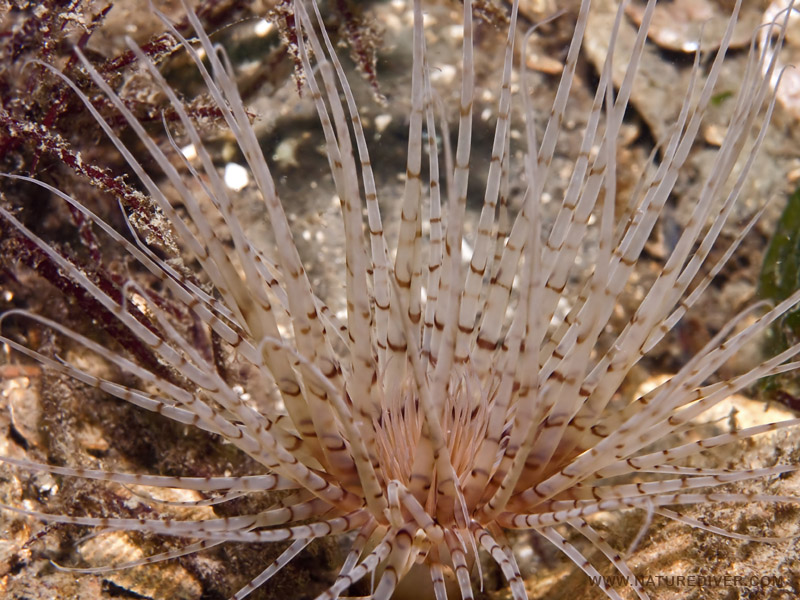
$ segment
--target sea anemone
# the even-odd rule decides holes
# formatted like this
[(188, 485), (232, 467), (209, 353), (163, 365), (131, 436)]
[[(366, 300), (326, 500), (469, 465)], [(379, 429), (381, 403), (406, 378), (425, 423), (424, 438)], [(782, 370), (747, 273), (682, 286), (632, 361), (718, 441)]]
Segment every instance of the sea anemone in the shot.
[[(97, 331), (83, 331), (23, 308), (7, 310), (0, 319), (4, 331), (23, 321), (34, 323), (79, 352), (60, 356), (7, 332), (0, 341), (45, 369), (177, 422), (216, 435), (249, 458), (253, 474), (192, 477), (124, 473), (74, 466), (56, 466), (3, 455), (0, 460), (22, 470), (131, 486), (191, 490), (215, 495), (189, 504), (219, 506), (251, 494), (270, 492), (268, 503), (220, 517), (153, 518), (148, 510), (75, 516), (4, 503), (3, 509), (47, 522), (189, 539), (184, 547), (109, 566), (70, 569), (77, 572), (102, 573), (196, 553), (224, 543), (280, 544), (280, 554), (233, 598), (242, 598), (269, 580), (319, 537), (340, 539), (348, 550), (336, 577), (317, 598), (329, 600), (347, 595), (363, 579), (372, 598), (389, 598), (415, 565), (422, 565), (434, 596), (471, 598), (483, 555), (490, 557), (516, 600), (528, 597), (508, 533), (527, 530), (547, 540), (592, 578), (603, 561), (628, 580), (640, 599), (649, 595), (620, 553), (591, 523), (593, 514), (636, 509), (749, 542), (783, 540), (727, 531), (681, 514), (672, 507), (722, 503), (797, 503), (797, 496), (736, 491), (718, 486), (793, 473), (797, 463), (734, 469), (693, 466), (690, 459), (705, 450), (800, 424), (797, 418), (689, 440), (681, 436), (721, 401), (761, 379), (796, 369), (800, 343), (739, 373), (720, 375), (721, 367), (800, 301), (800, 291), (773, 307), (756, 305), (730, 320), (671, 376), (647, 392), (631, 396), (621, 392), (627, 376), (696, 304), (762, 213), (753, 216), (727, 248), (717, 248), (766, 133), (775, 102), (776, 58), (789, 8), (764, 27), (766, 44), (752, 45), (731, 118), (689, 216), (660, 269), (620, 328), (610, 325), (715, 97), (739, 10), (738, 1), (706, 73), (698, 51), (676, 121), (655, 148), (627, 202), (617, 202), (617, 150), (655, 5), (648, 1), (621, 81), (614, 83), (614, 53), (627, 2), (620, 5), (574, 164), (552, 221), (541, 208), (555, 176), (552, 167), (589, 17), (590, 1), (582, 0), (552, 108), (541, 133), (524, 67), (513, 86), (519, 4), (513, 1), (500, 81), (496, 123), (483, 199), (471, 236), (467, 232), (475, 82), (472, 2), (464, 0), (463, 67), (454, 153), (430, 75), (420, 0), (413, 1), (413, 53), (406, 163), (395, 243), (387, 240), (360, 110), (315, 2), (284, 2), (288, 37), (293, 41), (302, 93), (313, 98), (324, 137), (324, 151), (341, 205), (345, 309), (337, 312), (316, 294), (276, 188), (274, 176), (233, 77), (231, 63), (185, 0), (186, 17), (197, 38), (189, 40), (164, 16), (167, 31), (196, 66), (211, 99), (202, 115), (193, 114), (148, 54), (129, 40), (130, 51), (165, 100), (164, 139), (145, 125), (79, 48), (74, 54), (95, 90), (61, 76), (123, 158), (135, 183), (124, 188), (146, 208), (126, 208), (128, 229), (116, 229), (79, 199), (42, 180), (18, 174), (2, 174), (4, 185), (27, 186), (67, 202), (86, 238), (120, 246), (128, 263), (128, 277), (105, 277), (37, 234), (23, 208), (0, 205), (3, 224), (79, 305), (91, 308)], [(234, 194), (215, 164), (198, 121), (201, 116), (222, 121), (237, 145), (263, 200), (273, 242), (269, 249), (258, 248), (233, 210)], [(525, 150), (519, 181), (512, 182), (512, 99), (521, 101)], [(588, 542), (583, 548), (567, 539), (567, 525)], [(164, 256), (171, 235), (184, 258)], [(158, 500), (138, 491), (145, 505), (188, 504)], [(611, 599), (621, 595), (599, 578), (596, 585)], [(117, 199), (124, 184), (105, 182)], [(29, 65), (60, 76), (55, 66)], [(585, 254), (590, 268), (575, 267)]]

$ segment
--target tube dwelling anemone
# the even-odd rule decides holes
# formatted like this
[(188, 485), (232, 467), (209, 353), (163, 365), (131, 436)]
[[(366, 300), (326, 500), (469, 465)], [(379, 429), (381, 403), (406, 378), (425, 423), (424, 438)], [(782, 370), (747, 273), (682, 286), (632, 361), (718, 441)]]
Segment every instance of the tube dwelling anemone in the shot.
[[(264, 468), (250, 476), (173, 477), (47, 465), (5, 456), (0, 461), (21, 469), (120, 484), (217, 493), (219, 503), (253, 492), (280, 491), (269, 508), (228, 517), (178, 520), (54, 514), (3, 504), (5, 510), (50, 522), (189, 539), (184, 547), (126, 563), (73, 570), (97, 574), (174, 558), (231, 541), (281, 545), (281, 554), (233, 598), (243, 598), (270, 579), (317, 538), (341, 536), (349, 550), (333, 583), (318, 599), (345, 597), (354, 583), (371, 580), (370, 598), (390, 598), (415, 563), (426, 566), (434, 596), (472, 598), (481, 553), (493, 560), (515, 599), (528, 598), (507, 531), (531, 531), (552, 543), (590, 577), (604, 560), (630, 581), (638, 598), (650, 597), (620, 554), (589, 522), (596, 513), (637, 509), (746, 541), (779, 541), (726, 531), (684, 516), (670, 507), (712, 503), (798, 503), (794, 496), (715, 491), (721, 485), (794, 473), (797, 463), (738, 470), (686, 466), (701, 451), (800, 424), (797, 418), (686, 442), (675, 436), (722, 401), (762, 378), (796, 369), (800, 343), (738, 375), (714, 378), (721, 366), (800, 301), (800, 291), (768, 310), (748, 309), (723, 328), (670, 379), (621, 408), (612, 402), (630, 372), (697, 302), (761, 214), (755, 216), (712, 265), (710, 258), (765, 136), (774, 106), (773, 77), (786, 11), (768, 26), (773, 44), (760, 49), (753, 43), (730, 123), (685, 228), (627, 324), (605, 344), (609, 321), (680, 175), (715, 91), (738, 13), (737, 5), (704, 78), (698, 53), (680, 113), (622, 213), (616, 205), (616, 150), (656, 1), (647, 2), (623, 82), (614, 89), (611, 60), (626, 2), (621, 3), (573, 169), (554, 222), (546, 229), (542, 209), (591, 4), (582, 0), (557, 95), (539, 138), (524, 68), (520, 73), (525, 126), (524, 195), (513, 220), (509, 211), (512, 82), (518, 3), (511, 8), (489, 172), (468, 261), (462, 256), (472, 147), (474, 76), (472, 2), (464, 0), (463, 70), (457, 142), (452, 153), (444, 121), (437, 127), (420, 0), (413, 0), (413, 57), (406, 172), (396, 245), (385, 237), (369, 150), (353, 93), (314, 2), (290, 3), (305, 91), (315, 102), (341, 210), (344, 235), (346, 314), (341, 319), (314, 292), (249, 114), (233, 80), (225, 52), (214, 45), (186, 1), (183, 5), (197, 40), (187, 41), (165, 17), (164, 24), (194, 62), (260, 190), (275, 243), (270, 253), (256, 249), (232, 209), (233, 199), (183, 102), (148, 56), (131, 41), (130, 49), (164, 95), (198, 157), (191, 163), (182, 154), (168, 126), (169, 144), (159, 145), (82, 52), (76, 57), (160, 171), (152, 174), (99, 112), (87, 91), (63, 77), (128, 164), (148, 198), (168, 220), (182, 251), (200, 266), (194, 278), (149, 248), (134, 231), (118, 232), (72, 196), (42, 181), (8, 173), (2, 179), (39, 187), (70, 205), (148, 274), (110, 291), (25, 225), (10, 205), (0, 206), (0, 216), (117, 321), (146, 356), (111, 348), (52, 319), (21, 309), (8, 310), (1, 321), (30, 320), (115, 367), (126, 378), (97, 373), (82, 363), (46, 354), (5, 334), (0, 341), (43, 367), (164, 417), (218, 435)], [(223, 348), (227, 360), (250, 367), (253, 381), (232, 381), (198, 345), (179, 317), (186, 315)], [(566, 297), (582, 238), (596, 230), (597, 252), (576, 296)], [(588, 552), (566, 539), (566, 526), (586, 539)], [(209, 208), (224, 226), (224, 234), (210, 225)], [(563, 319), (555, 316), (563, 298), (571, 308)], [(601, 581), (598, 586), (611, 599), (621, 595)], [(170, 304), (143, 288), (147, 279)], [(429, 161), (423, 182), (425, 145)]]

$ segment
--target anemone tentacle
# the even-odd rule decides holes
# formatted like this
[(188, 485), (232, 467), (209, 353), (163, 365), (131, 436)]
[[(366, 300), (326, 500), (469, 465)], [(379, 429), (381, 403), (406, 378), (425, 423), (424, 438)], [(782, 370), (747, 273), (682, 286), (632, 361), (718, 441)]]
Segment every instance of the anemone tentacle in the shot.
[[(252, 475), (191, 477), (126, 473), (0, 456), (0, 462), (22, 470), (130, 486), (143, 502), (177, 508), (217, 507), (250, 494), (270, 492), (267, 505), (234, 516), (178, 519), (105, 515), (73, 516), (0, 503), (1, 509), (43, 521), (182, 538), (187, 546), (112, 565), (60, 569), (96, 574), (169, 560), (229, 542), (284, 544), (280, 555), (232, 597), (239, 600), (267, 582), (318, 538), (339, 537), (347, 548), (341, 569), (317, 599), (336, 600), (363, 579), (372, 579), (371, 597), (389, 599), (416, 564), (426, 564), (436, 600), (453, 596), (446, 582), (454, 581), (462, 598), (473, 598), (473, 571), (482, 572), (481, 553), (487, 553), (516, 600), (528, 597), (507, 531), (532, 531), (553, 544), (612, 600), (621, 596), (599, 577), (602, 564), (629, 580), (640, 600), (651, 597), (626, 560), (591, 520), (598, 513), (635, 509), (739, 540), (779, 543), (790, 537), (730, 532), (680, 512), (674, 506), (716, 503), (800, 503), (800, 497), (777, 492), (745, 493), (729, 484), (788, 476), (800, 469), (794, 462), (741, 468), (695, 467), (690, 460), (703, 451), (800, 425), (800, 419), (752, 426), (687, 442), (680, 436), (722, 402), (760, 379), (799, 368), (800, 342), (736, 374), (719, 375), (724, 365), (800, 302), (800, 290), (771, 308), (760, 304), (741, 311), (657, 388), (619, 400), (627, 376), (696, 304), (763, 214), (763, 206), (721, 251), (721, 231), (730, 221), (766, 137), (782, 72), (778, 59), (792, 5), (755, 33), (727, 130), (682, 231), (625, 325), (615, 330), (612, 319), (678, 183), (719, 88), (742, 2), (736, 2), (714, 58), (705, 66), (697, 52), (676, 120), (643, 167), (641, 179), (624, 208), (617, 206), (618, 148), (657, 4), (647, 0), (622, 80), (614, 82), (614, 59), (629, 2), (620, 2), (571, 171), (552, 223), (543, 210), (592, 6), (582, 0), (552, 106), (539, 133), (525, 64), (529, 35), (519, 41), (519, 0), (511, 4), (486, 181), (477, 215), (470, 214), (474, 170), (473, 115), (476, 97), (473, 4), (464, 0), (457, 138), (454, 149), (431, 75), (421, 0), (412, 0), (413, 29), (407, 148), (396, 244), (386, 238), (375, 172), (359, 107), (319, 8), (313, 0), (285, 1), (303, 85), (321, 125), (324, 152), (341, 209), (344, 315), (336, 315), (316, 292), (277, 187), (275, 169), (264, 153), (225, 50), (215, 44), (187, 0), (181, 0), (194, 40), (155, 10), (201, 77), (221, 121), (246, 162), (261, 199), (274, 243), (263, 250), (250, 238), (199, 124), (153, 58), (130, 39), (125, 42), (174, 116), (158, 135), (148, 128), (85, 52), (75, 49), (76, 61), (130, 133), (123, 136), (98, 107), (95, 95), (50, 65), (40, 63), (78, 98), (174, 231), (186, 259), (199, 267), (196, 279), (148, 246), (127, 215), (123, 234), (74, 196), (26, 175), (0, 174), (0, 182), (25, 185), (63, 201), (105, 235), (141, 273), (110, 291), (89, 270), (40, 234), (7, 202), (0, 206), (0, 218), (118, 321), (153, 364), (47, 316), (17, 308), (0, 315), (0, 344), (48, 369), (148, 411), (221, 437), (263, 470)], [(51, 355), (3, 330), (12, 320), (32, 323), (88, 355), (102, 357), (121, 377), (98, 373), (79, 359)], [(211, 498), (160, 502), (141, 487), (203, 492)], [(229, 376), (198, 339), (223, 347), (224, 360), (250, 375)], [(588, 275), (576, 267), (585, 237), (597, 235)], [(519, 182), (513, 173), (515, 138), (525, 139)], [(522, 133), (515, 131), (515, 102), (525, 117)], [(190, 141), (197, 157), (184, 156), (177, 140)]]

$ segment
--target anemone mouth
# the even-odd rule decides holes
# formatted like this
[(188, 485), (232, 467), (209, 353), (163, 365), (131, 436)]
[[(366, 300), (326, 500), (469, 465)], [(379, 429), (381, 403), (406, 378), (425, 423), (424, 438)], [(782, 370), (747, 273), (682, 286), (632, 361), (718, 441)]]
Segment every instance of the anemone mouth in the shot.
[[(465, 1), (457, 141), (437, 119), (421, 3), (414, 1), (408, 144), (395, 243), (387, 241), (364, 126), (349, 82), (315, 3), (292, 2), (290, 39), (322, 128), (325, 154), (342, 211), (344, 311), (338, 314), (316, 293), (276, 186), (273, 161), (265, 156), (227, 58), (188, 5), (186, 19), (196, 43), (165, 18), (164, 23), (206, 82), (211, 110), (229, 129), (264, 205), (273, 244), (258, 250), (232, 207), (235, 188), (217, 169), (190, 110), (143, 48), (128, 46), (167, 104), (164, 136), (157, 138), (103, 73), (78, 49), (75, 58), (104, 100), (100, 109), (90, 93), (48, 64), (38, 65), (85, 107), (132, 171), (208, 285), (143, 243), (126, 214), (122, 234), (77, 198), (40, 179), (4, 173), (1, 180), (51, 195), (77, 215), (88, 256), (100, 256), (94, 269), (41, 236), (32, 220), (0, 205), (2, 221), (62, 288), (105, 329), (101, 336), (19, 307), (3, 313), (0, 325), (26, 320), (92, 355), (104, 356), (111, 370), (92, 370), (74, 355), (62, 357), (2, 331), (2, 343), (48, 370), (187, 427), (216, 435), (244, 456), (255, 474), (145, 475), (38, 463), (2, 455), (5, 464), (51, 476), (206, 493), (214, 497), (159, 502), (201, 512), (184, 518), (154, 518), (154, 497), (89, 516), (43, 512), (19, 502), (2, 505), (7, 512), (56, 523), (189, 539), (187, 545), (110, 566), (71, 569), (94, 575), (176, 558), (229, 542), (281, 545), (259, 576), (233, 596), (241, 599), (295, 560), (315, 538), (342, 538), (349, 551), (319, 599), (335, 600), (359, 582), (374, 579), (373, 598), (389, 598), (416, 562), (424, 564), (436, 599), (448, 598), (448, 575), (463, 598), (473, 598), (472, 572), (485, 555), (517, 600), (528, 597), (507, 531), (533, 531), (559, 549), (611, 599), (620, 594), (598, 578), (598, 559), (626, 579), (640, 599), (648, 592), (591, 519), (597, 514), (635, 509), (745, 541), (782, 541), (782, 537), (723, 531), (670, 507), (728, 502), (797, 503), (793, 493), (742, 492), (721, 486), (788, 475), (798, 466), (781, 462), (734, 469), (693, 466), (692, 458), (708, 449), (795, 426), (797, 419), (761, 424), (686, 441), (679, 434), (701, 429), (695, 422), (727, 397), (764, 377), (793, 370), (800, 343), (735, 374), (712, 379), (724, 365), (800, 300), (800, 291), (761, 313), (751, 308), (730, 319), (672, 375), (647, 392), (619, 398), (626, 377), (696, 303), (758, 218), (752, 218), (714, 262), (711, 257), (764, 140), (775, 100), (771, 87), (785, 22), (765, 25), (777, 46), (760, 48), (753, 43), (726, 133), (662, 268), (644, 288), (626, 323), (609, 325), (682, 172), (717, 90), (739, 3), (704, 74), (698, 53), (675, 123), (641, 170), (641, 184), (617, 207), (617, 150), (656, 2), (648, 1), (621, 81), (615, 81), (612, 57), (604, 60), (553, 224), (545, 228), (543, 205), (590, 15), (589, 1), (582, 1), (555, 98), (544, 126), (536, 129), (526, 69), (514, 76), (517, 10), (515, 1), (503, 54), (495, 132), (473, 235), (467, 235), (475, 86), (473, 6)], [(95, 234), (101, 234), (159, 285), (145, 288), (139, 278), (106, 277)], [(512, 101), (519, 97), (526, 120), (515, 133), (525, 141), (518, 211), (510, 211)], [(58, 145), (79, 172), (123, 202), (128, 188), (97, 173)], [(218, 515), (202, 510), (262, 492), (274, 492), (267, 502)], [(586, 272), (575, 268), (581, 245), (592, 230), (597, 238)], [(264, 383), (244, 385), (230, 371), (243, 364)], [(610, 31), (610, 47), (621, 37), (624, 2)], [(591, 558), (565, 535), (571, 528), (599, 558)], [(192, 142), (193, 158), (177, 143), (176, 134)]]

